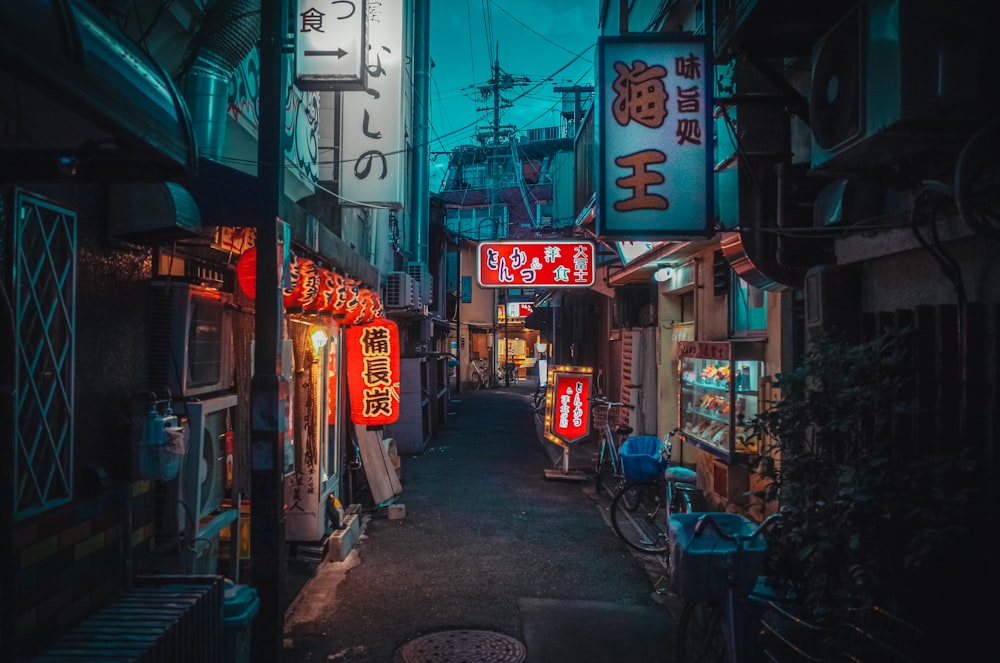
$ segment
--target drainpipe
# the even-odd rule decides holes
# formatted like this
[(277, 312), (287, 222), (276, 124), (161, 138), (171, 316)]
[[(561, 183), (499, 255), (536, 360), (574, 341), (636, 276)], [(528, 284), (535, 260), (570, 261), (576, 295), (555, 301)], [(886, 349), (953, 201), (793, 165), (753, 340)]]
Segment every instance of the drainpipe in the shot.
[[(427, 265), (428, 259), (429, 210), (429, 137), (430, 69), (429, 38), (416, 38), (413, 57), (414, 96), (413, 107), (413, 125), (414, 129), (411, 190), (411, 220), (410, 247), (411, 259)], [(415, 22), (413, 35), (430, 35), (430, 0), (414, 0), (414, 12)]]

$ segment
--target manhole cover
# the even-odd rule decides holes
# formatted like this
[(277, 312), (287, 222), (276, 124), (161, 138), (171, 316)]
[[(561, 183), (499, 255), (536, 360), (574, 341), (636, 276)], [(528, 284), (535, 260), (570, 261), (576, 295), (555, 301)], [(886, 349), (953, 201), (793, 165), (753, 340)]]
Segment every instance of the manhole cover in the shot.
[(521, 663), (527, 654), (524, 645), (516, 639), (498, 632), (475, 630), (452, 630), (436, 632), (419, 637), (403, 645), (400, 651), (403, 663)]

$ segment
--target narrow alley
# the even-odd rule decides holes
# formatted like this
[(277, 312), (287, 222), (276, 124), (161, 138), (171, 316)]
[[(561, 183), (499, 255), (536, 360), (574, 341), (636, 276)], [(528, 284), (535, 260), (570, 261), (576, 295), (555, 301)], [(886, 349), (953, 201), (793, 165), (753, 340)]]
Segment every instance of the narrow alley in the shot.
[[(363, 535), (345, 561), (321, 563), (286, 614), (285, 660), (294, 663), (335, 661), (419, 663), (429, 661), (613, 662), (654, 663), (669, 660), (673, 649), (673, 609), (654, 591), (655, 567), (647, 572), (607, 523), (607, 495), (595, 496), (591, 482), (544, 478), (555, 457), (536, 433), (530, 400), (537, 381), (520, 381), (517, 385), (461, 393), (452, 404), (453, 422), (420, 454), (401, 458), (403, 491), (397, 503), (405, 507), (405, 518), (389, 520), (384, 508), (364, 517)], [(591, 453), (593, 444), (586, 442), (574, 447), (572, 461)]]

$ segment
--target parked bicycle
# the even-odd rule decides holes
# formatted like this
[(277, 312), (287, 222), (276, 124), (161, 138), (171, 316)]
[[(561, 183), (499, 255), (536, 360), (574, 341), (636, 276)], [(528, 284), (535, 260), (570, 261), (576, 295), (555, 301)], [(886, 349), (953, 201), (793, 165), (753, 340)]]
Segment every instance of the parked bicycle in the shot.
[(619, 448), (624, 441), (633, 431), (633, 427), (619, 424), (618, 414), (622, 408), (635, 409), (631, 404), (612, 401), (600, 396), (590, 398), (593, 426), (599, 431), (600, 439), (596, 467), (596, 481), (595, 490), (598, 494), (603, 488), (612, 496), (626, 483)]
[(759, 653), (755, 638), (761, 623), (760, 615), (770, 599), (765, 591), (753, 591), (758, 582), (758, 570), (768, 547), (763, 535), (780, 519), (780, 514), (772, 514), (759, 524), (739, 514), (722, 513), (677, 514), (670, 519), (672, 586), (687, 600), (678, 621), (677, 663), (743, 663), (767, 659), (757, 657)]
[(671, 514), (701, 512), (708, 508), (705, 496), (696, 483), (697, 474), (694, 470), (671, 464), (673, 439), (679, 429), (673, 429), (661, 440), (653, 435), (627, 438), (619, 451), (627, 481), (612, 499), (610, 510), (611, 523), (615, 531), (629, 547), (643, 553), (662, 554), (668, 551), (668, 519)]
[(477, 390), (479, 389), (495, 387), (498, 383), (495, 372), (493, 371), (487, 358), (478, 358), (469, 362), (470, 372), (470, 379), (473, 389)]
[(767, 552), (766, 536), (780, 520), (780, 514), (772, 514), (759, 524), (739, 514), (712, 513), (679, 515), (670, 518), (675, 587), (687, 600), (678, 621), (677, 663), (756, 663), (781, 661), (876, 663), (915, 663), (926, 659), (925, 634), (904, 620), (876, 606), (847, 609), (838, 620), (820, 625), (803, 618), (793, 597), (779, 597), (758, 573)]
[(503, 367), (503, 380), (506, 387), (517, 383), (518, 375), (518, 365), (513, 362), (506, 362)]

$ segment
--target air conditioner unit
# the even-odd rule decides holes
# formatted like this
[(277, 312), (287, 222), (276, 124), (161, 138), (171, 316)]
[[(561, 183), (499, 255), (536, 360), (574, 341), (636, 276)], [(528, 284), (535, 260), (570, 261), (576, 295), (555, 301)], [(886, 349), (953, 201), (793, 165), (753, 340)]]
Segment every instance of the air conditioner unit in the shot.
[(409, 273), (405, 272), (390, 272), (387, 276), (384, 304), (387, 309), (411, 308), (414, 304), (416, 295), (414, 283)]
[(928, 149), (955, 149), (969, 130), (961, 126), (973, 122), (985, 104), (976, 100), (981, 94), (974, 40), (970, 39), (969, 24), (974, 15), (966, 0), (940, 4), (929, 0), (869, 0), (859, 3), (813, 46), (810, 121), (812, 133), (811, 167), (820, 171), (855, 170), (883, 166)]
[(433, 281), (426, 264), (419, 261), (410, 261), (407, 266), (407, 272), (413, 280), (417, 294), (417, 302), (418, 306), (429, 306), (433, 301)]
[(186, 402), (175, 407), (175, 411), (186, 412), (186, 419), (182, 416), (182, 425), (187, 431), (188, 447), (180, 473), (178, 521), (180, 531), (186, 531), (193, 526), (195, 532), (200, 521), (220, 508), (223, 500), (227, 450), (226, 437), (232, 432), (235, 415), (232, 409), (238, 404), (238, 396), (233, 393), (203, 400)]

